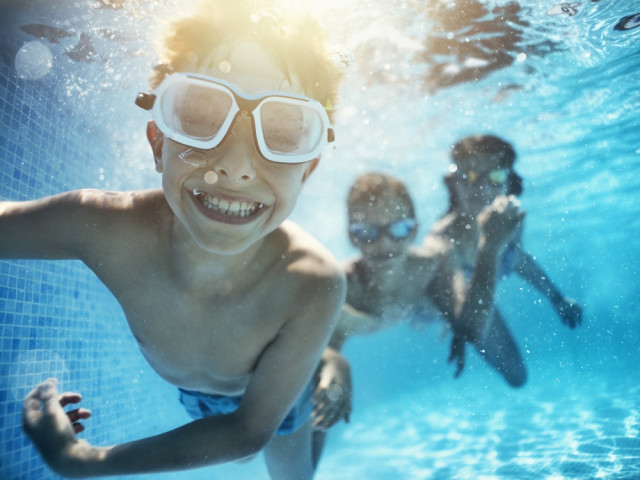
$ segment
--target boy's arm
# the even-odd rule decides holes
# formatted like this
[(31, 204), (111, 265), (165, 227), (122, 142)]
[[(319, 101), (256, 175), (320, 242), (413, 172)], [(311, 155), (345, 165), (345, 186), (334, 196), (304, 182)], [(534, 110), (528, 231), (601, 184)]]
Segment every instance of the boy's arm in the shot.
[(112, 194), (95, 190), (79, 190), (59, 194), (37, 200), (17, 202), (9, 201), (0, 202), (0, 258), (75, 259), (81, 258), (84, 249), (89, 245), (99, 248), (108, 247), (111, 229), (105, 227), (102, 213), (122, 207), (124, 195)]
[[(24, 414), (25, 429), (49, 465), (62, 475), (73, 477), (88, 477), (156, 472), (178, 470), (216, 464), (239, 459), (258, 452), (269, 440), (308, 383), (327, 343), (344, 297), (344, 278), (337, 274), (333, 277), (320, 277), (312, 282), (301, 282), (298, 290), (291, 288), (291, 299), (299, 298), (296, 307), (297, 315), (286, 322), (276, 339), (269, 345), (260, 358), (238, 409), (230, 414), (201, 419), (160, 435), (110, 447), (95, 447), (76, 440), (70, 421), (57, 401), (58, 395), (52, 385), (37, 388), (26, 398)], [(309, 291), (318, 293), (309, 296)]]
[(582, 322), (582, 307), (574, 300), (563, 295), (546, 273), (529, 254), (523, 251), (519, 244), (516, 251), (517, 252), (515, 271), (527, 282), (547, 297), (560, 317), (563, 323), (573, 329)]

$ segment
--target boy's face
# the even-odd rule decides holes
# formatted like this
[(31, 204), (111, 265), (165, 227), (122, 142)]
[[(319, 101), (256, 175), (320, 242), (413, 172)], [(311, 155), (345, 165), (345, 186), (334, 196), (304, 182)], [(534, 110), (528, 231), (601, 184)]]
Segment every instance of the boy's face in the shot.
[(406, 252), (415, 237), (416, 231), (416, 225), (410, 207), (395, 195), (385, 195), (372, 203), (366, 202), (351, 206), (349, 218), (350, 237), (353, 244), (360, 249), (363, 258), (375, 262), (385, 262), (402, 257)]
[[(162, 182), (165, 196), (175, 215), (202, 249), (215, 253), (228, 254), (240, 253), (278, 227), (292, 212), (303, 184), (317, 164), (318, 159), (299, 164), (286, 164), (267, 161), (260, 154), (255, 145), (251, 119), (246, 113), (240, 113), (226, 138), (215, 149), (193, 152), (191, 148), (166, 138), (157, 130), (148, 136), (156, 157), (156, 167), (163, 175)], [(242, 42), (215, 53), (209, 67), (188, 69), (187, 73), (197, 73), (225, 80), (248, 94), (255, 94), (266, 91), (280, 91), (302, 94), (300, 86), (286, 82), (284, 75), (259, 45), (251, 42)], [(204, 116), (211, 105), (191, 105), (195, 117)], [(189, 162), (191, 156), (199, 157), (197, 163)]]

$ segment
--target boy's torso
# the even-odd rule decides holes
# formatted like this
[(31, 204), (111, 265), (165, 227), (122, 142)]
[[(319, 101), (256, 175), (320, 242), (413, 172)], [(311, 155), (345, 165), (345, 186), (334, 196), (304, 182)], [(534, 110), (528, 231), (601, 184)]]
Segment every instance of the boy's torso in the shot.
[(285, 323), (297, 312), (302, 302), (291, 296), (291, 291), (300, 289), (300, 283), (304, 281), (304, 261), (312, 254), (305, 246), (310, 240), (298, 229), (285, 225), (266, 237), (254, 262), (237, 269), (236, 275), (206, 278), (201, 273), (194, 279), (172, 262), (170, 232), (172, 221), (170, 210), (154, 193), (154, 197), (140, 201), (135, 211), (127, 213), (131, 218), (120, 221), (116, 231), (111, 231), (113, 247), (108, 247), (108, 238), (102, 244), (108, 251), (91, 252), (85, 260), (116, 297), (123, 309), (132, 332), (148, 362), (163, 378), (181, 388), (213, 394), (235, 395), (242, 394), (263, 351), (275, 339)]

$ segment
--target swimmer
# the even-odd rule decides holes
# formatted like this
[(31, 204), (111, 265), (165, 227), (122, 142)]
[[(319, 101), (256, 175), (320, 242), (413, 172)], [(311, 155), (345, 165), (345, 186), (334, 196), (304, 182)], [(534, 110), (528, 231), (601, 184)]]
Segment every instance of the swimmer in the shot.
[[(435, 252), (440, 251), (449, 269), (469, 291), (476, 275), (480, 249), (493, 243), (500, 252), (499, 258), (494, 267), (499, 277), (515, 272), (547, 298), (562, 321), (568, 328), (575, 328), (582, 323), (582, 307), (573, 299), (564, 295), (529, 253), (524, 250), (522, 244), (522, 228), (519, 223), (511, 234), (500, 242), (487, 229), (489, 225), (484, 217), (508, 204), (519, 205), (517, 198), (523, 191), (522, 178), (512, 169), (517, 155), (512, 146), (501, 138), (491, 135), (478, 135), (464, 138), (453, 146), (451, 172), (444, 180), (450, 195), (450, 210), (437, 221), (423, 241), (424, 246)], [(511, 386), (520, 386), (525, 383), (526, 373), (521, 356), (507, 329), (504, 319), (491, 296), (492, 323), (502, 331), (500, 344), (508, 344), (509, 348), (501, 352), (502, 364), (496, 366)], [(462, 331), (456, 330), (451, 355), (458, 363), (458, 374), (463, 370), (465, 360), (464, 347), (470, 338), (461, 324)], [(487, 350), (497, 339), (489, 337), (483, 348)]]
[[(147, 136), (163, 188), (131, 192), (74, 191), (25, 202), (0, 202), (0, 258), (79, 259), (92, 269), (118, 300), (138, 345), (155, 372), (172, 384), (193, 421), (160, 435), (109, 446), (94, 446), (78, 437), (90, 412), (77, 407), (82, 397), (75, 392), (59, 393), (54, 379), (41, 383), (24, 399), (24, 429), (45, 461), (59, 476), (91, 477), (177, 471), (245, 459), (262, 451), (272, 479), (312, 479), (311, 443), (312, 376), (336, 324), (345, 294), (345, 277), (338, 263), (320, 243), (288, 219), (304, 184), (318, 164), (323, 148), (334, 138), (326, 105), (335, 104), (341, 68), (332, 62), (319, 25), (311, 17), (289, 18), (270, 1), (208, 0), (193, 15), (173, 21), (160, 56), (165, 62), (152, 79), (152, 93), (140, 95), (137, 103), (150, 111)], [(310, 134), (300, 137), (303, 115)], [(237, 135), (225, 135), (233, 127)]]

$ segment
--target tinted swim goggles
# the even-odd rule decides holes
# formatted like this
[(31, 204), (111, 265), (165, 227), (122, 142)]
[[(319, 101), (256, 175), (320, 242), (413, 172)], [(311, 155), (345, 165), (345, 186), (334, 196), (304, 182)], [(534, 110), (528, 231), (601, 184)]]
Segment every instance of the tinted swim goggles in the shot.
[(228, 82), (208, 76), (188, 73), (174, 73), (164, 79), (153, 94), (139, 94), (135, 104), (151, 111), (154, 121), (163, 134), (174, 141), (196, 149), (209, 150), (219, 146), (231, 131), (236, 119), (242, 112), (251, 117), (254, 140), (261, 155), (269, 161), (288, 164), (308, 162), (319, 156), (326, 145), (334, 140), (334, 133), (325, 110), (320, 103), (312, 99), (291, 93), (276, 91), (263, 92), (256, 95), (246, 94)]
[(416, 219), (411, 218), (396, 221), (385, 225), (381, 225), (362, 222), (354, 222), (349, 225), (349, 233), (351, 238), (358, 243), (372, 243), (378, 241), (383, 233), (393, 241), (398, 241), (406, 239), (414, 233), (417, 227)]
[(498, 186), (503, 185), (507, 182), (509, 176), (510, 170), (508, 169), (494, 169), (487, 172), (482, 172), (480, 173), (472, 169), (465, 172), (461, 172), (462, 178), (466, 180), (469, 185), (473, 185), (477, 183), (481, 180), (486, 179), (494, 185)]

